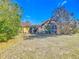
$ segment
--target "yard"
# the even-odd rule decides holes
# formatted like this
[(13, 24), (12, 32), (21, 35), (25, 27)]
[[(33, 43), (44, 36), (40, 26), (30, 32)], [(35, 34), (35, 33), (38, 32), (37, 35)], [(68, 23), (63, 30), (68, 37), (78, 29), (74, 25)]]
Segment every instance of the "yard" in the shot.
[[(79, 34), (75, 34), (71, 35), (66, 35), (54, 36), (50, 36), (46, 37), (48, 36), (45, 37), (41, 36), (43, 37), (39, 36), (41, 37), (36, 37), (23, 40), (21, 37), (19, 41), (19, 39), (16, 39), (15, 43), (12, 44), (12, 42), (10, 43), (11, 42), (7, 43), (3, 43), (7, 45), (7, 47), (1, 49), (1, 45), (0, 44), (0, 59), (79, 59)], [(2, 44), (3, 47), (3, 44), (1, 43), (0, 43), (1, 44)], [(19, 43), (16, 43), (17, 42)]]

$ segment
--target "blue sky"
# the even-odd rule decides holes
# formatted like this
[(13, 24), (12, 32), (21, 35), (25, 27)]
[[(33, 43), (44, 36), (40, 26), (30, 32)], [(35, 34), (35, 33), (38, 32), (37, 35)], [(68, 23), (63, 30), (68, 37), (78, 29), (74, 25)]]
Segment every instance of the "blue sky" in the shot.
[(73, 12), (74, 13), (76, 18), (79, 18), (79, 0), (15, 0), (23, 9), (23, 14), (21, 20), (24, 21), (29, 21), (33, 24), (40, 24), (44, 21), (50, 18), (53, 13), (54, 10), (58, 7), (62, 5), (64, 5), (69, 12)]

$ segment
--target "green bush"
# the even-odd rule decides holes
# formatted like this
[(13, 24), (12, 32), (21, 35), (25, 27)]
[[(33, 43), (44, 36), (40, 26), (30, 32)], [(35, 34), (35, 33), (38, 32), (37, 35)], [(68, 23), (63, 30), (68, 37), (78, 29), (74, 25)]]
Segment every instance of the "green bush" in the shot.
[(12, 1), (6, 0), (1, 0), (0, 2), (2, 2), (4, 3), (0, 5), (0, 14), (1, 12), (0, 17), (0, 41), (3, 42), (1, 41), (6, 41), (12, 38), (18, 34), (20, 29), (20, 22), (21, 14), (20, 7), (15, 3), (10, 2)]
[(8, 40), (6, 36), (6, 34), (0, 34), (0, 42), (4, 42)]

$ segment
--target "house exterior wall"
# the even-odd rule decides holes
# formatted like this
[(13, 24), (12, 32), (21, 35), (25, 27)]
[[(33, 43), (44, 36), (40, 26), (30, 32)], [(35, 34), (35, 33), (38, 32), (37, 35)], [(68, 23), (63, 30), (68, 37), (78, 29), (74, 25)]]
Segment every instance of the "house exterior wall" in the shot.
[(27, 27), (23, 27), (22, 31), (24, 32), (22, 33), (29, 33), (29, 31), (30, 27), (28, 25)]

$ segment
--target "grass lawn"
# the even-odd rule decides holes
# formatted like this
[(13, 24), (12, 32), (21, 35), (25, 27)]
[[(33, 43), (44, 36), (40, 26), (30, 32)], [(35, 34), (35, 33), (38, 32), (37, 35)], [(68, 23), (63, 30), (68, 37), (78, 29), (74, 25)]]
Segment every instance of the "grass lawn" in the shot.
[[(3, 47), (1, 49), (1, 42), (0, 45), (0, 50), (5, 49), (7, 46), (8, 48), (8, 49), (2, 53), (1, 58), (2, 59), (79, 59), (79, 34), (74, 34), (72, 35), (65, 35), (57, 36), (49, 37), (45, 37), (41, 38), (43, 37), (37, 38), (31, 38), (31, 40), (29, 39), (30, 40), (25, 39), (27, 40), (21, 40), (19, 44), (18, 43), (17, 44), (18, 40), (15, 41), (14, 39), (14, 41), (12, 40), (6, 43), (2, 43)], [(13, 47), (11, 46), (16, 45)], [(11, 43), (12, 42), (14, 43)]]

